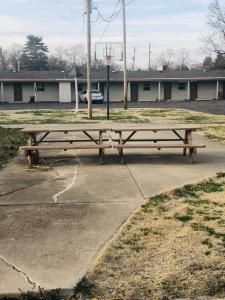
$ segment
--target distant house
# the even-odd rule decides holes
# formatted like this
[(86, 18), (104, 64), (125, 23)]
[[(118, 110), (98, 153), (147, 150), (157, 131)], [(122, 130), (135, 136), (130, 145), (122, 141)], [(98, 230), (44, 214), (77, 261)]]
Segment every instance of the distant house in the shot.
[[(216, 71), (150, 71), (152, 72), (144, 71), (128, 72), (128, 94), (129, 101), (149, 101), (164, 100), (168, 101), (191, 100), (200, 100), (225, 99), (225, 71), (221, 70)], [(0, 72), (0, 103), (9, 102), (7, 103), (46, 102), (70, 102), (75, 101), (75, 85), (73, 76), (68, 76), (61, 72), (30, 72)], [(123, 101), (123, 72), (112, 72), (110, 75), (110, 101)], [(106, 94), (106, 76), (105, 72), (92, 72), (93, 88), (101, 90), (103, 94)], [(85, 74), (78, 78), (78, 88), (80, 93), (86, 89), (86, 81)]]

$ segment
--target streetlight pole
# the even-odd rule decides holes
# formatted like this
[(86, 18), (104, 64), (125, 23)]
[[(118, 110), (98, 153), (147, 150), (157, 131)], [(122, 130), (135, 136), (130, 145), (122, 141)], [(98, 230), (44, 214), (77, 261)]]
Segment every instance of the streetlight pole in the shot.
[(127, 103), (128, 99), (128, 88), (127, 71), (127, 48), (126, 31), (126, 7), (125, 0), (122, 0), (123, 19), (123, 58), (124, 76), (124, 109), (127, 109), (128, 105)]

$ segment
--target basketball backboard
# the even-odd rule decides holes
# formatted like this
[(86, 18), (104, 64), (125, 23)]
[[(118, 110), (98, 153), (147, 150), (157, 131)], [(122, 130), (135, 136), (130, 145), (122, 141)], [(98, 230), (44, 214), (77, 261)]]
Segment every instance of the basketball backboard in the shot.
[(95, 60), (98, 61), (104, 60), (105, 61), (110, 62), (108, 63), (115, 61), (123, 61), (123, 52), (122, 43), (116, 42), (99, 42), (101, 43), (96, 43), (95, 48)]

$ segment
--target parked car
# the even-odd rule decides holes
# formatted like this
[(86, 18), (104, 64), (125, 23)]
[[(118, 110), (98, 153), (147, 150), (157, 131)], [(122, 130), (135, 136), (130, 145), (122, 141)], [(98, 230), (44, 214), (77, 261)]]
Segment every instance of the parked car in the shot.
[[(99, 103), (99, 104), (103, 103), (104, 99), (104, 97), (102, 93), (98, 90), (92, 90), (91, 92), (92, 102), (95, 103)], [(88, 102), (87, 99), (87, 90), (83, 91), (80, 95), (80, 102), (86, 103)]]

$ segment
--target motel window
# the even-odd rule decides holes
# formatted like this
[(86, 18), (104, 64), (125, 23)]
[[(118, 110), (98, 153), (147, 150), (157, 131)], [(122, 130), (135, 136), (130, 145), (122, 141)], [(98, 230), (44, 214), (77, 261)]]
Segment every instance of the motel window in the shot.
[(83, 91), (83, 84), (79, 83), (78, 86), (78, 91), (81, 92)]
[(151, 84), (149, 83), (144, 83), (143, 90), (146, 91), (150, 91), (151, 89)]
[(42, 92), (46, 91), (45, 90), (45, 84), (43, 83), (37, 83), (37, 91)]
[(185, 83), (179, 83), (178, 85), (178, 89), (181, 90), (185, 90), (186, 88), (186, 87)]

